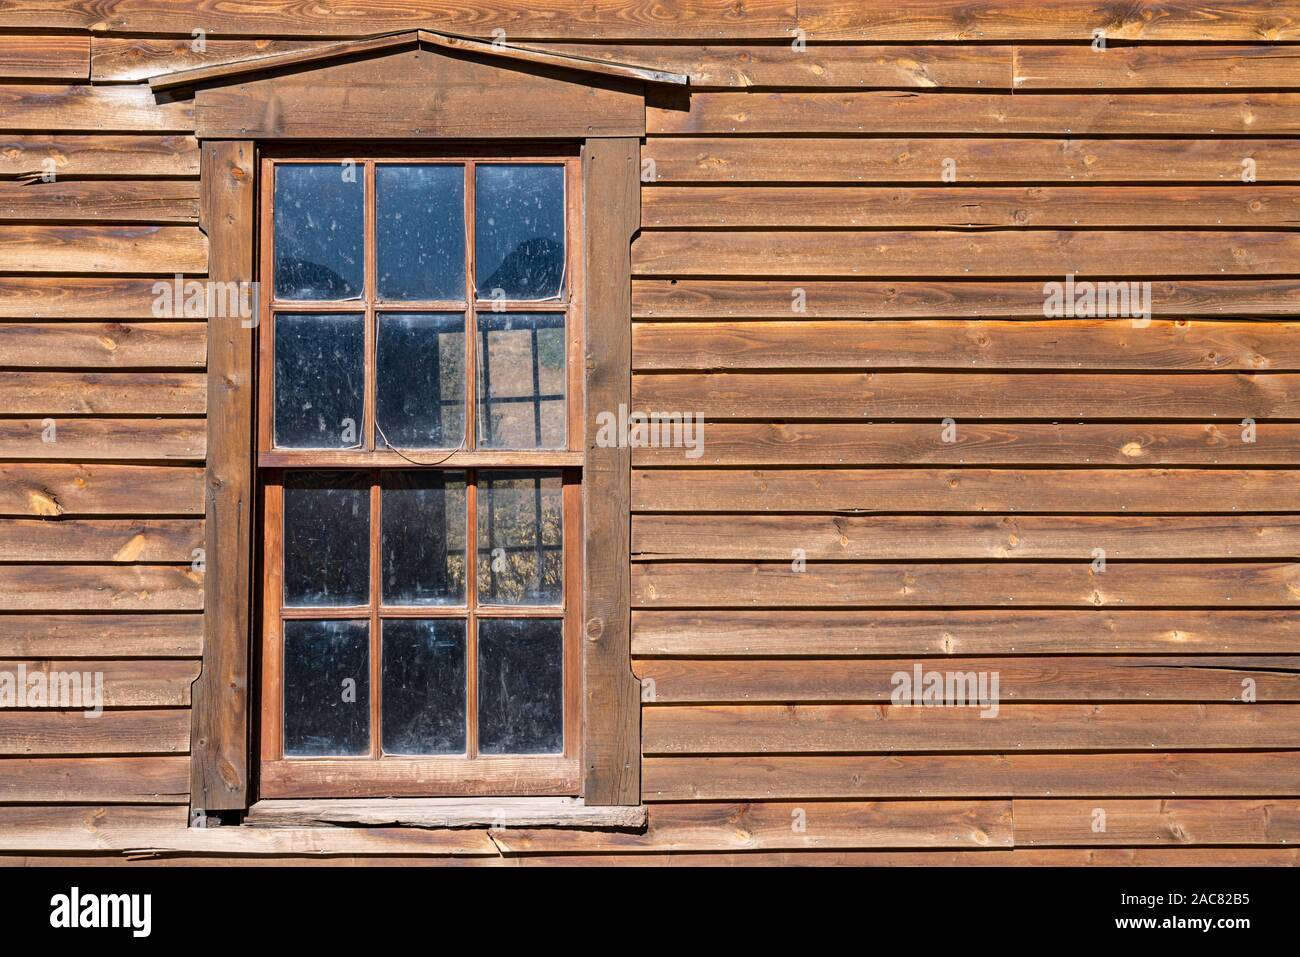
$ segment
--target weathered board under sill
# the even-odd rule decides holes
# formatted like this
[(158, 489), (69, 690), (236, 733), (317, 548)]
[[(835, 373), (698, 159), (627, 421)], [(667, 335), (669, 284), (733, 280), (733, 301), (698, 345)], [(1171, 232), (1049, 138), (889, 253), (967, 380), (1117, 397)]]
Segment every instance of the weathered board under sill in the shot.
[(580, 798), (548, 797), (505, 797), (471, 800), (462, 798), (263, 800), (253, 804), (245, 820), (245, 826), (264, 827), (300, 827), (316, 825), (355, 824), (435, 828), (482, 827), (549, 827), (639, 829), (646, 825), (647, 814), (645, 806), (586, 806)]

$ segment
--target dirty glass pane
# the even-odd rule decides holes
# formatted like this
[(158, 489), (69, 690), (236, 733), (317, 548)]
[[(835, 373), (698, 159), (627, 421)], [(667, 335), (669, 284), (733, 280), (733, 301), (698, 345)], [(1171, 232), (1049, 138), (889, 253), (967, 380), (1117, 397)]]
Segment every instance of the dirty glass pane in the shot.
[(361, 297), (364, 271), (364, 177), (362, 168), (354, 164), (282, 164), (276, 166), (274, 194), (274, 254), (275, 298), (282, 300), (345, 300)]
[(533, 605), (558, 604), (561, 600), (562, 572), (562, 478), (557, 472), (479, 472), (478, 483), (477, 516), (478, 551), (477, 560), (478, 596), (483, 603)]
[(432, 605), (465, 604), (466, 529), (467, 507), (465, 473), (434, 470), (385, 471), (381, 496), (381, 560), (383, 602), (388, 605)]
[(399, 755), (462, 754), (466, 748), (466, 622), (462, 620), (389, 619), (382, 622), (382, 745), (385, 753)]
[(278, 448), (360, 448), (363, 418), (364, 358), (364, 318), (358, 314), (278, 314), (275, 318), (275, 401), (274, 442)]
[(557, 297), (561, 291), (565, 265), (564, 238), (564, 169), (562, 165), (536, 164), (504, 165), (492, 164), (475, 167), (475, 242), (477, 297), (482, 300), (537, 300)]
[(380, 314), (378, 319), (376, 437), (377, 447), (408, 448), (457, 448), (463, 443), (465, 426), (465, 320), (463, 314)]
[(478, 317), (478, 392), (478, 443), (481, 448), (508, 449), (564, 448), (566, 443), (565, 410), (565, 319), (562, 313), (539, 314), (481, 313)]
[(464, 166), (415, 164), (376, 166), (376, 227), (379, 298), (387, 300), (458, 300), (464, 298), (465, 280)]
[(283, 744), (285, 756), (351, 756), (369, 754), (369, 665), (368, 622), (288, 620), (283, 623), (284, 645), (284, 711)]
[(290, 471), (285, 474), (283, 494), (284, 528), (284, 604), (288, 607), (339, 607), (367, 604), (369, 594), (369, 478), (364, 472)]
[(563, 753), (563, 649), (561, 621), (554, 619), (481, 619), (479, 623), (478, 646), (478, 700), (479, 748), (483, 754), (518, 754)]

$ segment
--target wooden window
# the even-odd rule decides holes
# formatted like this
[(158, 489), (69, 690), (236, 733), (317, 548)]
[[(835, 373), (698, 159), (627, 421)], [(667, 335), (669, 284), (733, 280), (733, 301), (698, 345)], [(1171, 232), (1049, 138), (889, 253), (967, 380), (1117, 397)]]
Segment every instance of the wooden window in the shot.
[(493, 146), (491, 153), (469, 149), (416, 155), (265, 155), (261, 163), (261, 303), (257, 440), (262, 539), (260, 752), (262, 797), (582, 794), (582, 546), (584, 449), (581, 164), (576, 152), (554, 148), (512, 151)]

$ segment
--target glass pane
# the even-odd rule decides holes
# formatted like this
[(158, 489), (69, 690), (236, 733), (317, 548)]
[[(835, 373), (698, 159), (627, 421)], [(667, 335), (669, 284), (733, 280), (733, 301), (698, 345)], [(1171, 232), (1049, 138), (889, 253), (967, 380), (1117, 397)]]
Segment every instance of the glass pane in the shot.
[(364, 317), (356, 314), (278, 314), (275, 318), (275, 404), (274, 443), (279, 448), (359, 448), (363, 420), (364, 356)]
[(285, 756), (351, 756), (369, 754), (369, 666), (368, 621), (321, 621), (291, 620), (284, 622), (284, 712), (283, 741)]
[(274, 194), (274, 252), (275, 298), (283, 300), (343, 300), (359, 298), (363, 288), (364, 262), (364, 178), (362, 168), (354, 164), (285, 164), (276, 166)]
[(563, 647), (561, 621), (553, 619), (482, 619), (479, 623), (478, 650), (478, 715), (479, 751), (484, 754), (518, 754), (563, 753)]
[(465, 276), (464, 167), (458, 166), (421, 164), (376, 166), (376, 230), (378, 261), (378, 295), (383, 300), (458, 300), (464, 298)]
[(369, 532), (370, 492), (368, 475), (357, 472), (318, 472), (292, 471), (284, 475), (284, 604), (289, 607), (351, 606), (367, 604), (369, 598)]
[(564, 448), (566, 442), (565, 411), (565, 320), (562, 314), (502, 314), (484, 313), (478, 315), (478, 445), (482, 448), (511, 449)]
[(479, 472), (477, 514), (478, 551), (477, 560), (478, 596), (484, 603), (536, 605), (560, 604), (562, 591), (562, 479), (558, 473), (526, 472)]
[(535, 164), (512, 165), (478, 165), (475, 170), (475, 246), (477, 295), (478, 299), (531, 300), (554, 298), (561, 293), (565, 264), (564, 237), (564, 166)]
[(465, 426), (465, 319), (463, 314), (445, 315), (395, 314), (380, 313), (378, 323), (376, 420), (379, 430), (376, 439), (379, 447), (406, 448), (454, 448), (463, 445)]
[(391, 605), (432, 605), (465, 604), (466, 526), (467, 508), (465, 472), (421, 471), (384, 472), (381, 508), (382, 523), (382, 591), (384, 603)]
[(460, 754), (466, 751), (466, 622), (462, 620), (389, 619), (382, 623), (382, 712), (383, 749), (386, 754), (407, 755)]

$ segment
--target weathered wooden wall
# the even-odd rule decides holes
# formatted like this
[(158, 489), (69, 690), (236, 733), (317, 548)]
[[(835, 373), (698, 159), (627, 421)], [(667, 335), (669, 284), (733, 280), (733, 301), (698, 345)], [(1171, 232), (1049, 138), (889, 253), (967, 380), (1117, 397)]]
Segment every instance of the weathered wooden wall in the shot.
[[(417, 25), (518, 41), (691, 73), (690, 106), (666, 100), (649, 109), (641, 236), (634, 246), (634, 406), (706, 415), (704, 455), (688, 461), (679, 449), (637, 451), (633, 466), (633, 640), (637, 674), (654, 682), (643, 717), (645, 836), (549, 830), (416, 838), (377, 831), (332, 847), (351, 863), (396, 853), (411, 861), (578, 863), (1296, 863), (1300, 823), (1300, 163), (1300, 4), (1283, 2), (1093, 4), (1057, 0), (1004, 4), (814, 2), (681, 0), (654, 8), (619, 2), (455, 0), (429, 15), (416, 0), (391, 0), (367, 20), (275, 0), (232, 8), (199, 0), (10, 0), (0, 13), (0, 317), (0, 662), (106, 671), (111, 709), (97, 724), (57, 713), (0, 713), (0, 851), (21, 862), (70, 848), (32, 836), (85, 823), (110, 847), (157, 846), (133, 835), (184, 822), (190, 691), (200, 649), (202, 581), (189, 565), (201, 538), (205, 336), (202, 323), (151, 316), (153, 281), (206, 269), (206, 239), (197, 227), (198, 158), (188, 101), (157, 104), (143, 81), (155, 73)], [(996, 720), (966, 710), (891, 707), (890, 676), (919, 662), (928, 669), (999, 672), (1003, 705)], [(1153, 282), (1154, 319), (1043, 319), (1043, 283), (1069, 274)], [(225, 848), (277, 862), (321, 851), (309, 838), (243, 836)], [(234, 836), (179, 839), (196, 858)], [(955, 419), (958, 441), (941, 442), (942, 419)], [(1258, 703), (1242, 703), (1243, 678), (1254, 679)], [(1241, 441), (1243, 418), (1256, 420), (1256, 442)], [(41, 441), (44, 419), (56, 420), (57, 442)], [(1093, 29), (1106, 31), (1108, 50), (1090, 49)], [(57, 181), (32, 181), (52, 157)]]

